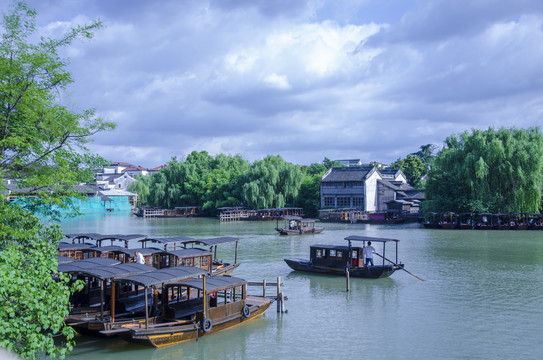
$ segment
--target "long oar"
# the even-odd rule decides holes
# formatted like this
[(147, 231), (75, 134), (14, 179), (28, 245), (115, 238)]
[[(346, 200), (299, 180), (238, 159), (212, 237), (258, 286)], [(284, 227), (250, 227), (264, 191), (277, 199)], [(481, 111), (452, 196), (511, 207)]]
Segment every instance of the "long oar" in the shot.
[(407, 272), (409, 274), (422, 281), (426, 281), (425, 280), (414, 274), (405, 269), (406, 268), (400, 267), (400, 266), (389, 259), (377, 253), (375, 253), (375, 254), (391, 263), (399, 267), (403, 270)]

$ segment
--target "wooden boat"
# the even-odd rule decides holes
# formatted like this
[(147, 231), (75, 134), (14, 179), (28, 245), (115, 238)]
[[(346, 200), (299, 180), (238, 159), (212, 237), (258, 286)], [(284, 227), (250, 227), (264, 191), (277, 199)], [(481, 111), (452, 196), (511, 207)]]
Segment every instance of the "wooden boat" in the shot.
[[(200, 245), (209, 246), (209, 252), (213, 254), (212, 260), (212, 264), (211, 275), (214, 276), (231, 275), (232, 273), (240, 264), (237, 260), (238, 256), (238, 246), (239, 238), (233, 237), (214, 237), (216, 238), (196, 239), (187, 240), (183, 242), (183, 243), (187, 249), (190, 244), (192, 246), (196, 245)], [(225, 244), (232, 243), (235, 242), (234, 262), (232, 263), (226, 262), (222, 259), (217, 259), (217, 246)]]
[(405, 223), (407, 219), (401, 216), (397, 210), (386, 210), (388, 211), (369, 213), (365, 219), (359, 219), (356, 221), (357, 223), (372, 224), (400, 224)]
[(65, 319), (66, 323), (73, 327), (76, 331), (92, 335), (98, 335), (100, 331), (104, 330), (112, 323), (125, 320), (145, 319), (146, 305), (150, 307), (148, 289), (142, 292), (136, 284), (128, 283), (122, 280), (126, 277), (144, 274), (148, 277), (166, 282), (171, 282), (185, 280), (204, 275), (205, 271), (192, 267), (178, 267), (159, 270), (147, 265), (132, 263), (119, 264), (119, 262), (106, 258), (93, 258), (85, 260), (69, 262), (58, 266), (58, 270), (84, 280), (85, 286), (83, 290), (73, 295), (71, 299), (71, 312)]
[(434, 212), (429, 212), (425, 214), (423, 225), (426, 228), (431, 228), (435, 229), (436, 228), (440, 228), (440, 213)]
[[(378, 278), (387, 277), (393, 274), (397, 269), (403, 269), (404, 265), (399, 263), (397, 259), (398, 251), (398, 244), (399, 240), (352, 235), (345, 238), (348, 242), (348, 245), (314, 245), (310, 247), (310, 260), (296, 258), (283, 260), (294, 270), (346, 276), (348, 270), (351, 277), (371, 278)], [(365, 266), (363, 252), (366, 242), (378, 243), (382, 243), (382, 256), (383, 261), (381, 265), (369, 266)], [(387, 242), (394, 242), (396, 246), (396, 261), (394, 262), (386, 258), (385, 248)], [(352, 241), (361, 241), (363, 246), (352, 246)]]
[(510, 226), (510, 215), (508, 214), (493, 214), (493, 221), (492, 219), (493, 226), (492, 228), (496, 230), (509, 230)]
[(315, 227), (315, 220), (311, 219), (304, 219), (300, 217), (296, 216), (284, 216), (280, 218), (285, 221), (285, 226), (281, 228), (279, 226), (279, 219), (277, 219), (277, 224), (276, 231), (278, 231), (280, 235), (292, 235), (315, 234), (320, 233), (325, 229), (322, 227)]
[[(247, 296), (247, 282), (243, 279), (227, 276), (204, 278), (194, 279), (177, 283), (164, 284), (162, 294), (162, 310), (160, 316), (149, 318), (147, 313), (145, 322), (112, 324), (111, 329), (103, 331), (104, 334), (116, 334), (128, 341), (155, 347), (161, 347), (191, 340), (241, 324), (259, 317), (267, 310), (271, 303), (270, 299), (263, 297)], [(143, 275), (126, 278), (122, 280), (137, 282), (147, 288), (152, 282)]]
[(457, 214), (453, 212), (447, 212), (442, 214), (440, 225), (440, 228), (445, 229), (454, 229), (458, 228), (458, 214)]
[(475, 229), (480, 230), (489, 230), (493, 228), (493, 217), (491, 213), (477, 213), (475, 216)]
[(461, 213), (458, 218), (459, 219), (458, 224), (458, 228), (461, 229), (474, 229), (475, 225), (474, 214), (472, 213), (466, 212), (468, 213)]
[(531, 230), (543, 230), (543, 214), (530, 213), (532, 214), (528, 214), (528, 229)]

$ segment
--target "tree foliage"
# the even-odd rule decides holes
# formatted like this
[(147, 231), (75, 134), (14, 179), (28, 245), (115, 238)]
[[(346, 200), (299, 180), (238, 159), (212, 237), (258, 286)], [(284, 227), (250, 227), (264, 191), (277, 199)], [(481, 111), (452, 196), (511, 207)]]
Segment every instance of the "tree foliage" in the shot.
[(101, 131), (112, 129), (114, 125), (95, 117), (94, 109), (76, 113), (60, 103), (60, 94), (73, 81), (70, 73), (65, 69), (67, 61), (59, 57), (58, 52), (60, 48), (70, 44), (77, 38), (92, 38), (93, 31), (102, 25), (98, 22), (73, 29), (61, 39), (42, 39), (36, 43), (31, 42), (34, 37), (36, 12), (22, 3), (16, 3), (11, 13), (4, 16), (4, 27), (0, 43), (0, 173), (2, 178), (18, 179), (20, 187), (38, 196), (29, 199), (28, 208), (34, 211), (48, 212), (51, 208), (50, 203), (65, 207), (68, 196), (79, 196), (72, 185), (93, 181), (92, 168), (104, 164), (101, 158), (90, 155), (86, 146), (91, 136)]
[(202, 206), (205, 213), (212, 214), (217, 207), (240, 205), (241, 201), (241, 190), (236, 185), (239, 178), (242, 174), (246, 173), (250, 165), (238, 155), (233, 156), (220, 154), (214, 158), (205, 151), (199, 152), (194, 151), (184, 160), (179, 161), (175, 157), (162, 169), (148, 180), (139, 178), (137, 182), (131, 185), (131, 191), (136, 191), (143, 204), (167, 208), (171, 208), (179, 206)]
[(419, 157), (411, 155), (407, 155), (406, 159), (400, 159), (391, 165), (392, 168), (400, 168), (407, 178), (408, 183), (413, 187), (417, 188), (421, 180), (422, 176), (426, 174), (427, 167)]
[(93, 181), (92, 168), (105, 163), (101, 158), (90, 154), (86, 146), (91, 136), (101, 131), (112, 129), (113, 125), (95, 117), (93, 110), (76, 112), (61, 104), (61, 94), (72, 81), (70, 73), (64, 69), (68, 63), (58, 55), (59, 49), (72, 43), (75, 39), (92, 37), (92, 32), (101, 26), (100, 22), (75, 28), (60, 39), (35, 38), (35, 21), (37, 13), (22, 2), (14, 4), (11, 12), (4, 16), (3, 31), (0, 36), (0, 189), (4, 190), (4, 179), (16, 179), (18, 187), (35, 196), (24, 202), (8, 203), (4, 193), (0, 197), (0, 306), (0, 345), (30, 360), (42, 353), (51, 357), (63, 357), (73, 346), (74, 331), (63, 322), (69, 308), (70, 289), (67, 276), (57, 273), (58, 240), (62, 237), (59, 227), (44, 227), (34, 214), (55, 215), (53, 204), (65, 208), (70, 206), (69, 197), (81, 197), (73, 185)]
[[(56, 271), (57, 266), (58, 242), (63, 237), (59, 226), (44, 227), (33, 214), (14, 205), (0, 201), (0, 216), (3, 220), (0, 229), (0, 346), (16, 353), (27, 359), (32, 359), (42, 352), (52, 357), (63, 356), (73, 348), (75, 331), (64, 323), (64, 317), (68, 315), (70, 293), (81, 289), (79, 283), (69, 284), (69, 276)], [(56, 347), (60, 337), (63, 346)]]
[(298, 194), (303, 177), (303, 174), (299, 166), (286, 162), (279, 156), (269, 155), (261, 161), (255, 161), (247, 174), (245, 174), (243, 179), (242, 194), (244, 201), (248, 207), (255, 209), (264, 208), (279, 208), (294, 204), (294, 201)]
[(496, 131), (490, 127), (487, 131), (475, 130), (447, 137), (443, 148), (436, 158), (427, 183), (427, 196), (430, 200), (429, 209), (439, 211), (509, 212), (539, 212), (541, 208), (541, 193), (543, 186), (543, 137), (539, 128), (519, 129), (510, 129), (502, 128)]

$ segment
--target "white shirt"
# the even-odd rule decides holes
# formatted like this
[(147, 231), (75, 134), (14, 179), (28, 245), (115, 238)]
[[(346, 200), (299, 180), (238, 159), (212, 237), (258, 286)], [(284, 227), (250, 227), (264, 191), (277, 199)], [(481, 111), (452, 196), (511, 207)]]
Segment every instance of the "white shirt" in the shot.
[(375, 249), (370, 245), (369, 245), (365, 247), (364, 248), (363, 252), (365, 256), (365, 258), (373, 258), (373, 253), (375, 253)]
[(145, 260), (142, 254), (140, 253), (137, 254), (136, 262), (140, 264), (145, 264)]

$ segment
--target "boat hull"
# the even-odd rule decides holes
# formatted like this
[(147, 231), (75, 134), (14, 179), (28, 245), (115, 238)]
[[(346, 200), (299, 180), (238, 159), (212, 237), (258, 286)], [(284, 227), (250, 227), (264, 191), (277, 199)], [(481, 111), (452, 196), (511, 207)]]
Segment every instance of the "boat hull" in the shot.
[(126, 341), (154, 347), (162, 347), (196, 339), (199, 337), (218, 332), (260, 317), (267, 310), (271, 303), (271, 300), (256, 300), (247, 298), (248, 303), (253, 302), (250, 307), (251, 311), (249, 317), (244, 317), (241, 313), (214, 320), (211, 329), (206, 332), (196, 323), (174, 326), (151, 326), (145, 330), (145, 324), (140, 328), (134, 328), (118, 334)]
[(324, 228), (315, 228), (308, 230), (297, 230), (289, 229), (279, 228), (275, 229), (279, 232), (280, 235), (302, 235), (315, 234), (323, 232)]
[[(402, 264), (396, 265), (380, 265), (365, 267), (352, 267), (349, 274), (351, 277), (370, 278), (381, 278), (388, 277), (393, 274), (397, 270), (403, 268)], [(284, 259), (288, 266), (297, 271), (302, 271), (327, 274), (346, 276), (345, 269), (341, 269), (332, 267), (316, 266), (308, 260), (302, 259)]]

